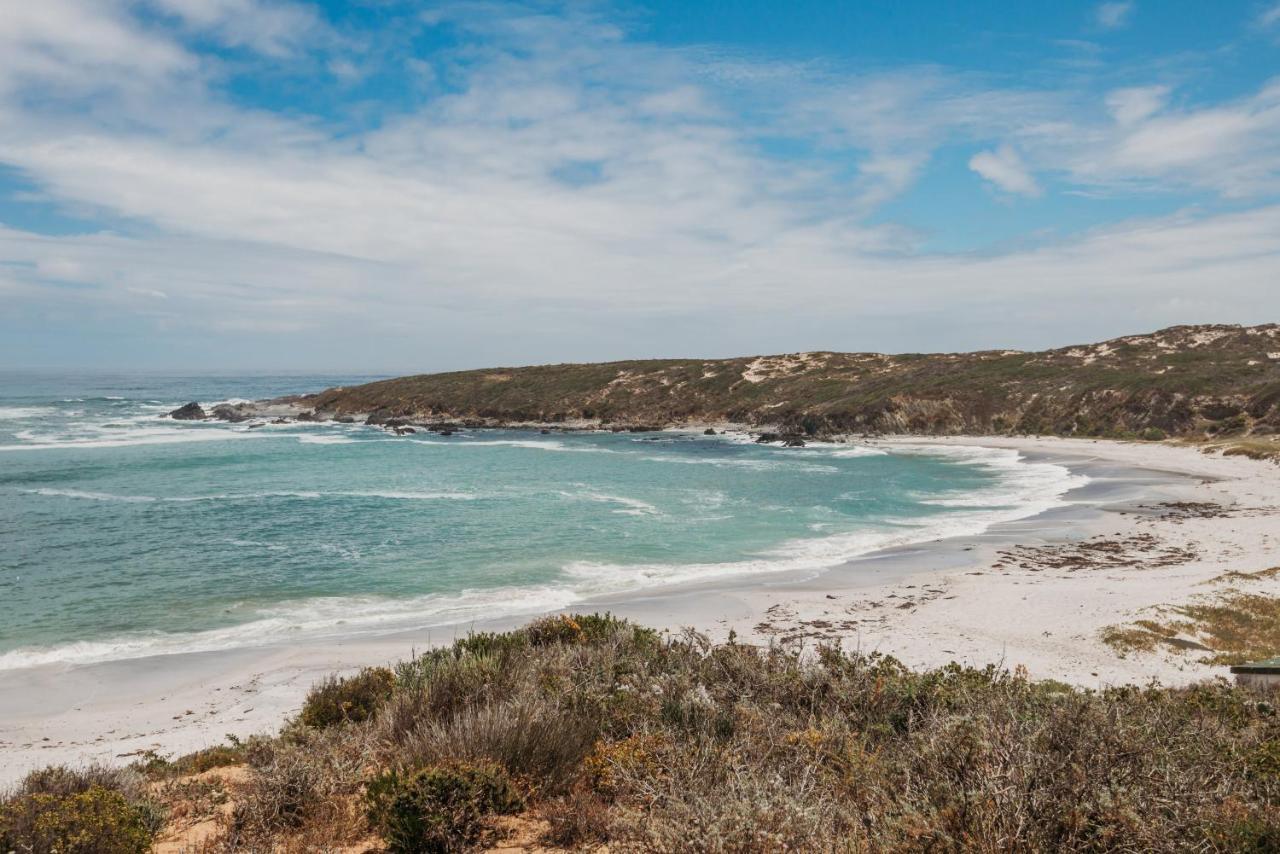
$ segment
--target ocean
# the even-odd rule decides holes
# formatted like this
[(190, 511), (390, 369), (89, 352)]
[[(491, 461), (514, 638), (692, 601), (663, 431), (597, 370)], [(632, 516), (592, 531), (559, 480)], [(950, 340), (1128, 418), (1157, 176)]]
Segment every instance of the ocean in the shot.
[(1023, 460), (1015, 451), (966, 447), (877, 448), (861, 444), (811, 443), (802, 449), (761, 446), (742, 436), (705, 436), (698, 432), (550, 434), (504, 430), (398, 436), (364, 425), (312, 424), (265, 425), (175, 422), (165, 414), (183, 403), (254, 399), (368, 381), (356, 376), (143, 376), (0, 373), (0, 671), (62, 662), (72, 664), (381, 632), (570, 609), (597, 596), (692, 582), (739, 581), (785, 571), (816, 573), (879, 549), (977, 532), (1057, 506), (1082, 479), (1059, 465)]

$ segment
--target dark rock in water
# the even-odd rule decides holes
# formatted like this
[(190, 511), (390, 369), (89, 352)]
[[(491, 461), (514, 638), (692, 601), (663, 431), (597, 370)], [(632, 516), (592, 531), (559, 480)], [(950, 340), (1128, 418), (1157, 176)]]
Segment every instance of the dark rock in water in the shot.
[(213, 408), (210, 414), (214, 418), (232, 423), (239, 423), (248, 421), (250, 417), (239, 409), (227, 404), (221, 404)]
[(396, 426), (392, 428), (396, 435), (400, 436), (417, 433), (413, 427), (403, 426)]
[(703, 431), (703, 435), (713, 436), (717, 434), (714, 428), (709, 427)]
[(373, 412), (368, 415), (365, 421), (365, 425), (385, 425), (392, 416), (388, 410), (384, 409), (380, 409)]
[(296, 414), (296, 421), (303, 422), (315, 422), (319, 420), (313, 411), (304, 411)]
[(439, 433), (440, 436), (444, 436), (446, 437), (454, 435), (455, 431), (454, 430), (445, 428), (440, 430)]
[(552, 432), (551, 431), (547, 429), (543, 429), (539, 432), (543, 435), (548, 435)]
[(755, 441), (762, 444), (777, 442), (781, 443), (784, 447), (805, 447), (805, 440), (801, 436), (794, 434), (762, 433)]
[(176, 420), (200, 420), (206, 418), (207, 415), (198, 402), (190, 402), (168, 413), (170, 417)]
[(256, 422), (248, 425), (248, 429), (253, 429), (260, 428), (264, 426), (264, 422)]
[(283, 417), (279, 417), (269, 422), (274, 425), (281, 425), (290, 423), (289, 419)]
[(333, 420), (338, 423), (347, 424), (355, 424), (355, 418), (351, 416), (347, 415), (338, 415)]

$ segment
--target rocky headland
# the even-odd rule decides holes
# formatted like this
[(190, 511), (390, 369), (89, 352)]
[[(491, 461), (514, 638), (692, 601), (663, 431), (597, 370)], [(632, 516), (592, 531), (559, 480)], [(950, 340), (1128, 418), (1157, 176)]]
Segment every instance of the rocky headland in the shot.
[(760, 431), (762, 440), (796, 444), (809, 437), (844, 435), (1042, 435), (1129, 439), (1182, 438), (1240, 443), (1256, 442), (1264, 454), (1280, 432), (1280, 325), (1246, 327), (1221, 325), (1183, 326), (1098, 343), (1034, 352), (998, 350), (958, 354), (899, 354), (816, 352), (724, 359), (680, 359), (502, 368), (409, 376), (255, 403), (220, 404), (207, 411), (194, 402), (171, 412), (176, 419), (212, 419), (256, 425), (278, 419), (370, 424), (399, 434), (426, 429), (446, 436), (462, 428), (515, 427), (553, 430), (604, 429), (622, 431), (738, 426)]

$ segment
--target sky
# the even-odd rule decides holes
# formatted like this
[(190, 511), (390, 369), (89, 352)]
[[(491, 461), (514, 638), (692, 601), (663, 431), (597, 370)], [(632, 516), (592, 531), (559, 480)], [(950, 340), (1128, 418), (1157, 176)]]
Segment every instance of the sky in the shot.
[(0, 369), (401, 372), (646, 357), (708, 357), (815, 350), (918, 352), (1065, 346), (1186, 323), (1258, 323), (1280, 321), (1280, 1), (1126, 0), (1115, 2), (960, 0), (651, 0), (647, 2), (411, 2), (403, 0), (0, 0)]

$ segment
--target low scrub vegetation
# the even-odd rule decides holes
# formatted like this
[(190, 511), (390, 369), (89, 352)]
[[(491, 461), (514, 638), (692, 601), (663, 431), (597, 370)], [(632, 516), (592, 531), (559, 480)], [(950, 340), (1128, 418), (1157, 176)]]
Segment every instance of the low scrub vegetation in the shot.
[(505, 770), (495, 763), (448, 762), (429, 766), (411, 773), (388, 771), (369, 782), (366, 789), (369, 821), (392, 850), (408, 852), (446, 852), (459, 850), (483, 837), (485, 817), (514, 812), (524, 805)]
[[(1175, 438), (1247, 443), (1280, 433), (1280, 360), (1273, 359), (1280, 330), (1270, 325), (1250, 329), (1229, 326), (1175, 327), (1151, 334), (1039, 352), (990, 351), (961, 354), (882, 354), (825, 352), (712, 360), (655, 360), (490, 369), (404, 377), (336, 389), (298, 399), (321, 417), (370, 415), (380, 424), (397, 417), (436, 425), (561, 424), (587, 423), (626, 430), (730, 421), (809, 437), (868, 433), (991, 434), (1037, 434), (1153, 441)], [(1276, 455), (1276, 445), (1239, 444), (1237, 453)]]
[[(1234, 665), (1274, 656), (1280, 648), (1280, 598), (1260, 593), (1231, 590), (1224, 593), (1201, 597), (1185, 605), (1162, 608), (1158, 619), (1144, 619), (1127, 626), (1111, 627), (1103, 631), (1103, 640), (1122, 654), (1155, 651), (1162, 648), (1198, 651), (1204, 664)], [(1255, 581), (1274, 577), (1280, 567), (1253, 573), (1229, 573), (1220, 579), (1236, 582)]]
[(136, 854), (149, 851), (153, 839), (165, 820), (164, 808), (150, 796), (145, 777), (133, 769), (109, 769), (96, 766), (80, 770), (52, 767), (30, 773), (16, 789), (0, 799), (0, 851), (22, 854)]
[(1264, 461), (1280, 462), (1280, 442), (1257, 440), (1235, 442), (1224, 446), (1222, 452), (1224, 456), (1242, 456), (1253, 460)]
[(303, 707), (300, 718), (302, 724), (313, 727), (324, 727), (346, 722), (360, 722), (369, 719), (376, 709), (390, 697), (394, 686), (394, 675), (388, 668), (366, 668), (356, 675), (344, 678), (330, 677), (312, 690)]
[[(1182, 689), (1129, 687), (1091, 693), (990, 667), (910, 671), (891, 658), (840, 651), (711, 643), (694, 633), (670, 639), (609, 616), (550, 617), (517, 632), (473, 635), (399, 665), (384, 697), (364, 716), (307, 724), (305, 714), (272, 739), (253, 739), (237, 748), (244, 774), (211, 851), (389, 850), (395, 852), (454, 852), (502, 843), (513, 811), (554, 850), (738, 852), (1280, 851), (1280, 723), (1272, 696), (1218, 682)], [(12, 835), (3, 839), (13, 850), (32, 850)], [(20, 792), (4, 802), (6, 812), (29, 795)], [(325, 682), (312, 699), (334, 689)]]

